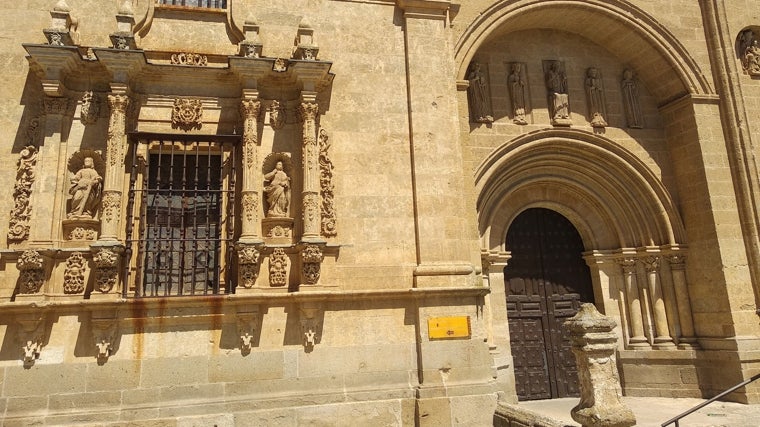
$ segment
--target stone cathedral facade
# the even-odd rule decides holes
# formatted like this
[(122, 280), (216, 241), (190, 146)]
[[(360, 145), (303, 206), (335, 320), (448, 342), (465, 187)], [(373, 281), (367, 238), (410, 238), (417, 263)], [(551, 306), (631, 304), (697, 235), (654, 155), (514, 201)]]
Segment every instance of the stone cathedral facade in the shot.
[[(30, 0), (5, 4), (2, 17), (0, 107), (0, 190), (0, 340), (0, 412), (6, 425), (386, 425), (463, 426), (490, 425), (497, 402), (577, 396), (577, 372), (562, 323), (588, 301), (617, 322), (617, 358), (624, 394), (638, 396), (708, 397), (760, 371), (760, 173), (756, 159), (760, 137), (760, 1), (512, 0)], [(735, 401), (760, 403), (757, 384), (730, 395)]]

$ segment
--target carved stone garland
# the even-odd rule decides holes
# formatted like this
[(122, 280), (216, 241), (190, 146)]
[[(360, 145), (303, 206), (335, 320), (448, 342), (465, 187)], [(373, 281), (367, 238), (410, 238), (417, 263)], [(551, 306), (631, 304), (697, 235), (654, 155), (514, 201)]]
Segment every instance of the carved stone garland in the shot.
[(288, 257), (282, 248), (275, 248), (269, 260), (269, 276), (270, 286), (276, 287), (287, 286), (287, 274), (289, 263)]
[(81, 252), (75, 252), (66, 260), (66, 267), (64, 273), (64, 293), (69, 294), (76, 294), (83, 293), (85, 289), (85, 279), (86, 261)]
[(239, 284), (245, 288), (252, 288), (254, 285), (258, 277), (258, 272), (259, 266), (258, 266), (260, 254), (256, 248), (252, 246), (246, 246), (238, 249), (239, 280)]
[(96, 289), (102, 293), (108, 293), (118, 284), (118, 262), (119, 258), (118, 254), (110, 250), (102, 249), (94, 255), (93, 259), (96, 269), (96, 281), (95, 285)]
[(308, 244), (301, 253), (302, 269), (304, 283), (312, 285), (317, 283), (319, 281), (321, 270), (321, 263), (324, 257), (321, 248), (317, 245)]
[(19, 294), (34, 294), (39, 293), (44, 283), (44, 271), (43, 266), (44, 261), (40, 253), (34, 250), (27, 250), (22, 253), (17, 262), (17, 267), (20, 272), (18, 291)]
[(31, 201), (32, 186), (36, 177), (34, 169), (36, 165), (38, 151), (36, 147), (30, 145), (24, 148), (18, 161), (17, 175), (13, 195), (15, 203), (13, 208), (10, 213), (8, 237), (8, 241), (21, 241), (27, 239), (29, 235), (31, 212), (32, 208)]
[(322, 203), (321, 210), (321, 231), (323, 236), (328, 237), (333, 237), (337, 235), (336, 224), (336, 217), (334, 205), (334, 186), (332, 182), (333, 172), (334, 167), (329, 155), (328, 151), (331, 145), (326, 131), (322, 129), (319, 134), (319, 144), (320, 150), (319, 154), (320, 176), (320, 182)]
[(203, 109), (201, 100), (197, 99), (175, 99), (172, 114), (172, 128), (187, 131), (185, 132), (195, 129), (201, 129), (202, 125)]

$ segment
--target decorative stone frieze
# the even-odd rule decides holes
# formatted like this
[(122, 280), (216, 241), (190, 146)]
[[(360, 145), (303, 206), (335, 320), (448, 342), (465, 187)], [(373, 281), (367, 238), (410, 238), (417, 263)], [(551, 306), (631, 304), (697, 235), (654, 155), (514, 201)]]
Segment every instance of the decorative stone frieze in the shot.
[(67, 240), (88, 240), (88, 241), (97, 239), (97, 231), (92, 228), (86, 228), (81, 226), (77, 226), (72, 229), (69, 233), (64, 233)]
[(319, 49), (314, 40), (314, 29), (306, 22), (302, 22), (299, 25), (294, 49), (292, 58), (301, 60), (316, 61)]
[(81, 100), (80, 119), (83, 124), (88, 125), (95, 124), (98, 120), (100, 116), (100, 112), (102, 101), (101, 97), (96, 93), (92, 91), (86, 91), (83, 95)]
[(636, 422), (634, 414), (621, 400), (622, 392), (616, 360), (617, 336), (614, 330), (616, 324), (614, 320), (599, 313), (593, 304), (584, 303), (577, 314), (565, 322), (563, 326), (569, 332), (573, 354), (575, 355), (581, 396), (580, 403), (572, 409), (571, 415), (574, 420), (584, 426), (613, 427), (621, 427), (634, 426)]
[(275, 287), (287, 286), (287, 275), (289, 267), (289, 259), (283, 248), (275, 248), (269, 258), (269, 278), (270, 286)]
[(333, 237), (337, 235), (336, 216), (334, 202), (334, 185), (332, 181), (334, 167), (329, 154), (329, 150), (331, 146), (327, 132), (322, 128), (319, 133), (319, 155), (320, 177), (321, 213), (321, 232), (324, 237)]
[(554, 126), (569, 126), (573, 123), (570, 119), (570, 109), (568, 89), (564, 63), (557, 60), (545, 60), (543, 64), (550, 116)]
[(603, 80), (599, 69), (595, 67), (591, 67), (587, 69), (585, 83), (585, 89), (587, 97), (587, 101), (589, 114), (589, 119), (592, 127), (597, 128), (603, 128), (607, 126), (606, 118), (606, 105), (605, 101)]
[(64, 279), (63, 283), (64, 293), (69, 294), (79, 294), (85, 292), (85, 283), (86, 261), (81, 252), (74, 252), (67, 258), (64, 273)]
[(9, 226), (9, 230), (7, 235), (9, 242), (17, 242), (22, 241), (28, 238), (30, 229), (30, 223), (32, 207), (31, 202), (32, 186), (36, 177), (35, 168), (37, 160), (38, 151), (35, 146), (29, 145), (22, 150), (17, 165), (16, 181), (13, 193), (14, 205), (10, 213)]
[(20, 272), (18, 287), (18, 294), (34, 294), (39, 293), (42, 288), (45, 279), (44, 270), (44, 260), (41, 254), (35, 250), (25, 250), (20, 256), (17, 262), (17, 267)]
[(208, 59), (206, 55), (199, 54), (187, 52), (181, 52), (179, 53), (173, 53), (170, 58), (170, 63), (173, 65), (201, 66), (208, 66)]
[(67, 115), (71, 112), (70, 108), (72, 105), (71, 101), (65, 97), (61, 97), (45, 96), (43, 99), (43, 108), (45, 115)]
[(201, 100), (197, 99), (187, 99), (181, 98), (179, 99), (175, 99), (171, 119), (173, 129), (180, 129), (187, 132), (196, 129), (201, 129), (203, 117), (203, 108)]
[(46, 319), (44, 313), (32, 313), (19, 315), (14, 318), (18, 328), (17, 333), (17, 339), (21, 346), (21, 356), (25, 367), (31, 366), (39, 358), (45, 339), (45, 327)]
[(95, 266), (95, 289), (102, 293), (108, 293), (116, 287), (118, 283), (118, 273), (119, 255), (116, 251), (109, 249), (102, 248), (93, 254), (93, 262)]
[(258, 249), (251, 245), (237, 245), (238, 263), (238, 285), (249, 289), (254, 286), (259, 274), (259, 263), (260, 253)]
[(630, 128), (644, 128), (644, 119), (640, 104), (639, 89), (639, 84), (632, 69), (625, 69), (622, 76), (621, 87), (624, 109), (627, 125)]
[(746, 29), (740, 33), (737, 53), (741, 60), (742, 67), (745, 73), (750, 76), (760, 76), (760, 44), (757, 35), (753, 29)]
[(324, 258), (321, 248), (317, 245), (311, 244), (306, 244), (301, 253), (302, 275), (303, 283), (311, 285), (318, 283), (321, 271), (321, 264)]
[(477, 62), (471, 62), (467, 78), (469, 85), (467, 91), (471, 118), (472, 122), (479, 123), (492, 123), (494, 120), (491, 108), (487, 72), (481, 63)]

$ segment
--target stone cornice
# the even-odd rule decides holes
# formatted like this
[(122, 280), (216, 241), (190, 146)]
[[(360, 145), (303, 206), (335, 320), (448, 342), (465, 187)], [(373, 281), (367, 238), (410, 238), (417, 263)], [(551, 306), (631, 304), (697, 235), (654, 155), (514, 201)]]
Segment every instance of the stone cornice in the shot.
[(405, 16), (420, 19), (451, 19), (452, 11), (454, 14), (458, 11), (459, 5), (451, 2), (451, 0), (396, 0), (396, 5), (405, 12)]

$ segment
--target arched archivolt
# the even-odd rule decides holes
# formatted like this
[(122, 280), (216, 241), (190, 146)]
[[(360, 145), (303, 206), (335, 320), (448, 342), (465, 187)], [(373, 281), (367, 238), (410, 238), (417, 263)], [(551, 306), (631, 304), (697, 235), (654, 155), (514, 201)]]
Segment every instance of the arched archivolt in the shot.
[(469, 63), (480, 46), (488, 39), (512, 32), (530, 29), (553, 29), (575, 33), (604, 47), (635, 69), (638, 76), (661, 105), (689, 94), (708, 94), (713, 93), (708, 81), (686, 49), (672, 34), (644, 11), (623, 0), (500, 0), (478, 16), (461, 36), (456, 46), (455, 55), (458, 66), (457, 78), (464, 79)]
[(486, 249), (504, 251), (504, 241), (509, 224), (523, 210), (533, 207), (543, 207), (557, 211), (569, 219), (579, 231), (587, 250), (600, 250), (681, 244), (685, 243), (683, 223), (667, 190), (662, 183), (643, 162), (631, 153), (607, 138), (574, 129), (551, 129), (537, 131), (520, 136), (496, 149), (476, 170), (476, 186), (480, 234)]

